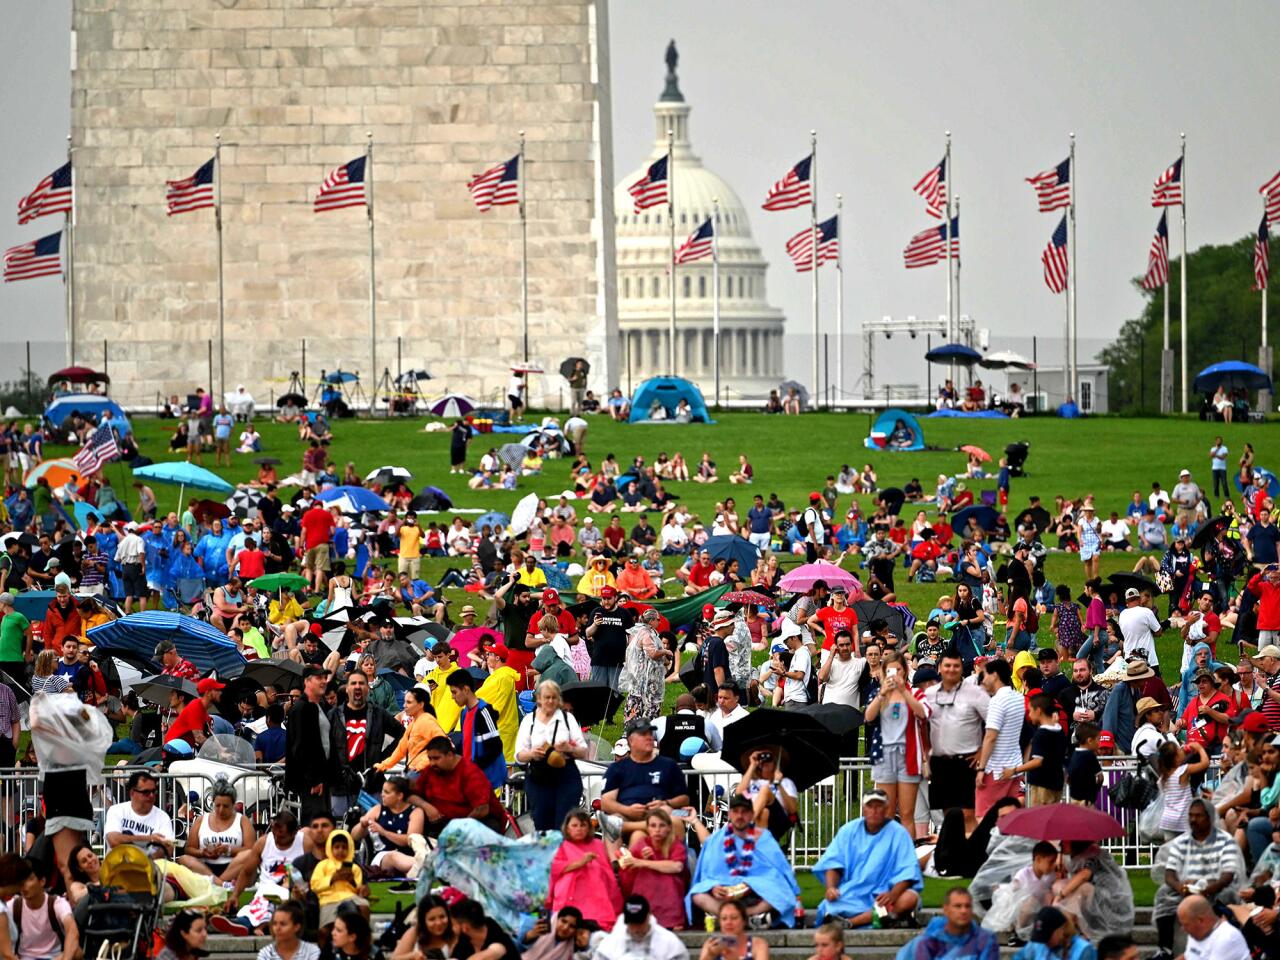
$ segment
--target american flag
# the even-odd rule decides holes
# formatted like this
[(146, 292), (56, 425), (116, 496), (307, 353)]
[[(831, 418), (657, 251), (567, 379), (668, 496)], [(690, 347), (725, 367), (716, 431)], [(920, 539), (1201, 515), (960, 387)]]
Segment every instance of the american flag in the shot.
[[(839, 230), (838, 217), (834, 216), (817, 224), (818, 255), (817, 260), (819, 268), (823, 263), (839, 261)], [(813, 248), (814, 232), (812, 228), (805, 228), (790, 239), (786, 245), (787, 252), (793, 261), (797, 272), (808, 272), (814, 268)]]
[(776, 211), (797, 208), (812, 203), (811, 174), (813, 157), (810, 155), (799, 162), (780, 180), (776, 182), (769, 191), (763, 204), (763, 210)]
[(211, 158), (191, 176), (185, 179), (166, 182), (168, 210), (170, 216), (215, 206), (213, 184), (215, 159)]
[(649, 165), (644, 175), (627, 189), (633, 197), (635, 212), (668, 202), (668, 156), (664, 155)]
[(1280, 172), (1279, 172), (1260, 187), (1258, 192), (1266, 198), (1266, 216), (1269, 221), (1280, 221)]
[(1153, 186), (1151, 205), (1157, 207), (1178, 206), (1182, 204), (1182, 158), (1180, 158), (1167, 168), (1155, 182)]
[(519, 153), (507, 161), (498, 164), (473, 178), (467, 185), (478, 210), (487, 211), (493, 206), (512, 205), (519, 203)]
[(1255, 280), (1253, 290), (1263, 291), (1267, 290), (1269, 267), (1269, 241), (1268, 218), (1264, 213), (1255, 239), (1254, 254), (1254, 272)]
[(71, 212), (73, 201), (72, 169), (69, 161), (41, 180), (30, 194), (18, 202), (18, 224), (25, 224), (39, 217), (54, 214)]
[(1044, 280), (1049, 289), (1055, 293), (1061, 293), (1066, 291), (1068, 276), (1067, 235), (1067, 219), (1064, 214), (1042, 256), (1042, 262), (1044, 266)]
[(1148, 270), (1141, 283), (1143, 289), (1154, 290), (1168, 283), (1169, 268), (1168, 245), (1167, 211), (1162, 211), (1149, 252)]
[[(929, 228), (913, 236), (904, 250), (904, 266), (909, 269), (929, 266), (947, 259), (946, 224)], [(958, 215), (951, 220), (951, 256), (958, 259), (960, 253), (959, 238), (959, 219)]]
[(120, 452), (113, 430), (109, 424), (104, 423), (97, 427), (80, 450), (75, 455), (73, 459), (81, 475), (87, 477), (98, 471), (107, 463), (118, 456)]
[(366, 205), (365, 178), (366, 157), (361, 156), (334, 169), (326, 177), (314, 202), (315, 213)]
[(683, 264), (712, 256), (714, 241), (714, 228), (712, 218), (707, 218), (688, 238), (675, 252), (675, 264)]
[(8, 282), (46, 276), (58, 276), (62, 271), (60, 248), (61, 233), (54, 233), (43, 238), (10, 248), (4, 253), (4, 281)]
[(946, 168), (946, 156), (939, 163), (925, 174), (913, 188), (915, 192), (924, 198), (926, 205), (926, 210), (932, 217), (941, 218), (947, 203)]
[(1037, 174), (1027, 179), (1036, 191), (1039, 204), (1039, 212), (1049, 212), (1068, 207), (1071, 202), (1071, 184), (1070, 157), (1055, 167)]

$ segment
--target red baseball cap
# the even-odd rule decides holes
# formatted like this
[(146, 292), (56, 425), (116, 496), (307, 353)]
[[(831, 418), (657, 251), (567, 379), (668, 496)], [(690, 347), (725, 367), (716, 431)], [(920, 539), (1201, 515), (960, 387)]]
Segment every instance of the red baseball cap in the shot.
[(709, 621), (714, 617), (716, 610), (714, 604), (708, 603), (702, 607), (702, 618)]
[(1102, 731), (1099, 735), (1099, 746), (1102, 748), (1115, 748), (1116, 745), (1114, 735), (1109, 731)]
[(320, 622), (313, 622), (309, 628), (309, 633), (317, 637), (321, 636), (323, 632), (323, 628)]
[(558, 604), (560, 600), (558, 593), (554, 588), (548, 588), (543, 591), (541, 599), (543, 604)]
[(489, 647), (489, 651), (500, 659), (504, 661), (509, 657), (510, 651), (504, 644), (496, 643)]
[(206, 677), (198, 682), (197, 687), (198, 694), (203, 695), (208, 692), (213, 691), (219, 691), (225, 688), (224, 684), (213, 678)]
[(1268, 732), (1269, 728), (1268, 724), (1262, 713), (1258, 711), (1252, 711), (1245, 716), (1241, 724), (1241, 728), (1244, 732), (1253, 733), (1264, 733)]
[(602, 599), (605, 598), (615, 597), (619, 594), (615, 587), (606, 585), (600, 589), (599, 594)]
[(809, 496), (809, 501), (818, 501), (822, 499), (821, 493), (817, 492), (811, 492)]

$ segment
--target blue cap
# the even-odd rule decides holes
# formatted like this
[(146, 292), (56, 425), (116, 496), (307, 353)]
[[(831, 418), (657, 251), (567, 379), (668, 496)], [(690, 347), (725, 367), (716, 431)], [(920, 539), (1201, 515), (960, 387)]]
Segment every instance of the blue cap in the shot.
[(702, 752), (707, 749), (708, 745), (702, 738), (695, 736), (691, 736), (684, 739), (680, 744), (679, 751), (681, 758), (688, 759)]

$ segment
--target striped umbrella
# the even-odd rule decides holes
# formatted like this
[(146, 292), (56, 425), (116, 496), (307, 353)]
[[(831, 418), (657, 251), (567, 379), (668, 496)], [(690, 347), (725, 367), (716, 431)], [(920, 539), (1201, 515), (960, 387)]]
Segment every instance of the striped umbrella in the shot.
[(91, 643), (109, 649), (123, 649), (154, 659), (156, 645), (163, 641), (173, 642), (180, 655), (205, 673), (215, 670), (220, 677), (236, 676), (247, 662), (232, 640), (207, 623), (186, 615), (163, 611), (145, 611), (132, 614), (91, 629), (87, 635)]

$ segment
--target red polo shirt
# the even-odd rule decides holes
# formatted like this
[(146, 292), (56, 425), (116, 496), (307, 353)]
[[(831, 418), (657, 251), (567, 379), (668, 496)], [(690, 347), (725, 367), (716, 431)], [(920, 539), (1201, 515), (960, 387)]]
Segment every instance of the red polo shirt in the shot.
[(416, 786), (416, 792), (439, 811), (448, 820), (468, 817), (472, 810), (482, 806), (488, 806), (489, 813), (493, 812), (492, 804), (494, 800), (493, 788), (479, 767), (463, 758), (451, 773), (443, 773), (428, 765), (420, 774)]

